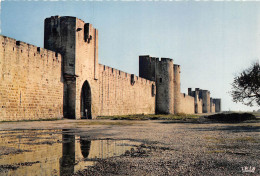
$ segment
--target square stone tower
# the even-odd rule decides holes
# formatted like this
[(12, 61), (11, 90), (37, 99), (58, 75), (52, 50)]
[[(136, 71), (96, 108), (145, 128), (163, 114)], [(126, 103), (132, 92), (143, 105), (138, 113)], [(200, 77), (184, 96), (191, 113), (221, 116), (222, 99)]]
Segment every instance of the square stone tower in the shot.
[(221, 112), (221, 99), (215, 98), (217, 99), (213, 99), (213, 103), (215, 104), (215, 112)]
[(54, 16), (45, 19), (44, 34), (44, 48), (60, 53), (63, 57), (62, 68), (61, 72), (65, 78), (64, 91), (64, 117), (73, 119), (82, 117), (91, 118), (98, 113), (98, 106), (94, 106), (98, 103), (98, 98), (94, 97), (94, 91), (98, 91), (98, 82), (97, 84), (98, 76), (98, 31), (89, 24), (75, 17), (65, 16), (62, 17), (58, 16)]

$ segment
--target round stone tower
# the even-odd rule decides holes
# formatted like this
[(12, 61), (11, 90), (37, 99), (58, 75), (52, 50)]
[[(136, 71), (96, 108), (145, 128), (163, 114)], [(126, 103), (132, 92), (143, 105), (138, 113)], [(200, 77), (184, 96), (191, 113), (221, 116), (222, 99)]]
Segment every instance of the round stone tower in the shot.
[(174, 64), (174, 112), (175, 114), (180, 112), (180, 100), (181, 102), (180, 95), (180, 65), (178, 65)]
[(157, 61), (156, 72), (156, 86), (157, 90), (156, 97), (156, 113), (161, 114), (173, 114), (174, 112), (174, 90), (173, 79), (174, 81), (173, 72), (173, 60), (168, 58), (161, 58), (161, 61)]

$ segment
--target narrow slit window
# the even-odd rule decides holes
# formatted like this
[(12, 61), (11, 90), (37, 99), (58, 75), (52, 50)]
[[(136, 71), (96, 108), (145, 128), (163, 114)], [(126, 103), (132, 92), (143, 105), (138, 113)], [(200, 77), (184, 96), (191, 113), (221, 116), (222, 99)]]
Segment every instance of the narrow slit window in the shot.
[(155, 95), (155, 86), (156, 85), (152, 84), (152, 97), (156, 96)]

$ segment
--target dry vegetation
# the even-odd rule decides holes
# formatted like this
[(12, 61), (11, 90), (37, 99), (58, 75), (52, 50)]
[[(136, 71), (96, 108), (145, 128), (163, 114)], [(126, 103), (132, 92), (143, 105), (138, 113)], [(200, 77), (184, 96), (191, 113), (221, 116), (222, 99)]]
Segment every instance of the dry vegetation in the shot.
[(199, 116), (197, 115), (190, 115), (182, 113), (178, 113), (180, 114), (163, 114), (153, 115), (155, 114), (149, 115), (140, 114), (134, 115), (127, 115), (109, 116), (102, 116), (96, 118), (100, 119), (104, 119), (119, 120), (195, 120), (199, 118)]

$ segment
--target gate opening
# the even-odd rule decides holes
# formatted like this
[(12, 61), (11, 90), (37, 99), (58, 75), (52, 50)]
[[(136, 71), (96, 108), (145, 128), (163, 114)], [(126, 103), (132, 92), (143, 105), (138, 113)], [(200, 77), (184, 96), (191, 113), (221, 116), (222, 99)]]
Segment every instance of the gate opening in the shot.
[(81, 104), (80, 108), (81, 106), (80, 112), (81, 110), (81, 118), (84, 119), (92, 119), (91, 108), (91, 91), (90, 86), (88, 82), (89, 81), (85, 81), (82, 87), (81, 94)]

